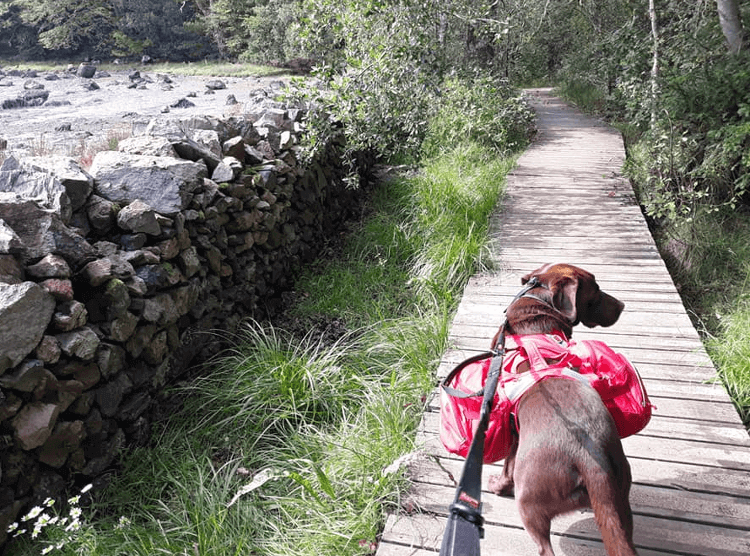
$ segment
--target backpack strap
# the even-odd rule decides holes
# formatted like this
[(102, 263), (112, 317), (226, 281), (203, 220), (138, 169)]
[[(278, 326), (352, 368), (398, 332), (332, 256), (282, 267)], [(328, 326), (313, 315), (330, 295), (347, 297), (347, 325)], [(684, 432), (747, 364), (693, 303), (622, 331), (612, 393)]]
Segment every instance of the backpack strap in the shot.
[(440, 386), (450, 396), (463, 399), (473, 397), (481, 397), (484, 393), (484, 387), (474, 392), (469, 393), (447, 386), (457, 374), (466, 367), (477, 362), (492, 358), (493, 361), (490, 365), (494, 363), (494, 359), (503, 359), (494, 352), (485, 352), (471, 357), (465, 360), (453, 368), (449, 374), (441, 381)]

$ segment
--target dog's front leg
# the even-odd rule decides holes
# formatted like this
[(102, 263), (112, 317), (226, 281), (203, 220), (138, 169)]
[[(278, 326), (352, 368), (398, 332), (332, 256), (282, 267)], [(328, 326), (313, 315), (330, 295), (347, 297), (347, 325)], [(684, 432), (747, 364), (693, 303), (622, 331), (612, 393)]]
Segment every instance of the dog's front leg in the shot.
[(518, 437), (514, 435), (512, 444), (508, 455), (505, 460), (502, 474), (491, 475), (488, 480), (488, 487), (490, 491), (497, 495), (512, 495), (514, 486), (514, 481), (513, 477), (515, 465), (516, 453), (518, 449)]

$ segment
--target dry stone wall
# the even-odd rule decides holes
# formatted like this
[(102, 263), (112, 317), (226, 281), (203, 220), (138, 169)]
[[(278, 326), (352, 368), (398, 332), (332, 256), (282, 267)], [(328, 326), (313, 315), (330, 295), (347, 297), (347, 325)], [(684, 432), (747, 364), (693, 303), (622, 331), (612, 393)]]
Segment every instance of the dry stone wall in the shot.
[(119, 144), (118, 151), (99, 152), (88, 172), (66, 157), (7, 158), (0, 168), (0, 515), (0, 537), (21, 512), (75, 482), (88, 482), (113, 465), (125, 446), (146, 443), (159, 390), (212, 347), (210, 329), (230, 329), (289, 286), (296, 268), (315, 257), (321, 243), (349, 217), (361, 192), (346, 187), (340, 157), (341, 141), (334, 139), (313, 162), (300, 164), (299, 128), (303, 110), (266, 102), (241, 118), (156, 119)]

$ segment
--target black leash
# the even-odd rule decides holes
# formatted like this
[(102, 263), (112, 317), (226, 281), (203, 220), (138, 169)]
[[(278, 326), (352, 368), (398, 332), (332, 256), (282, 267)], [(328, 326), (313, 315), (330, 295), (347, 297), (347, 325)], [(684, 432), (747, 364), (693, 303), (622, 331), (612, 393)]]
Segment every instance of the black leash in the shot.
[[(497, 342), (491, 351), (493, 355), (483, 389), (472, 395), (484, 395), (478, 425), (469, 449), (453, 503), (449, 507), (449, 516), (440, 551), (440, 556), (480, 556), (479, 540), (484, 537), (484, 519), (481, 513), (481, 482), (485, 440), (487, 429), (505, 353), (505, 333), (508, 323), (507, 318), (501, 327)], [(534, 276), (516, 296), (509, 306), (534, 288), (542, 284)]]

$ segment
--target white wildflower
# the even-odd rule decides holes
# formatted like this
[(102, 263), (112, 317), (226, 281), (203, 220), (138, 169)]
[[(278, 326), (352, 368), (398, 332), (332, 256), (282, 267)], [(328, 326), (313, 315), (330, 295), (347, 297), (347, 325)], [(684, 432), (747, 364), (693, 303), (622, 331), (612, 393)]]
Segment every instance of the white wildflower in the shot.
[(22, 519), (22, 521), (28, 521), (34, 519), (42, 513), (43, 510), (44, 509), (38, 506), (34, 506)]

